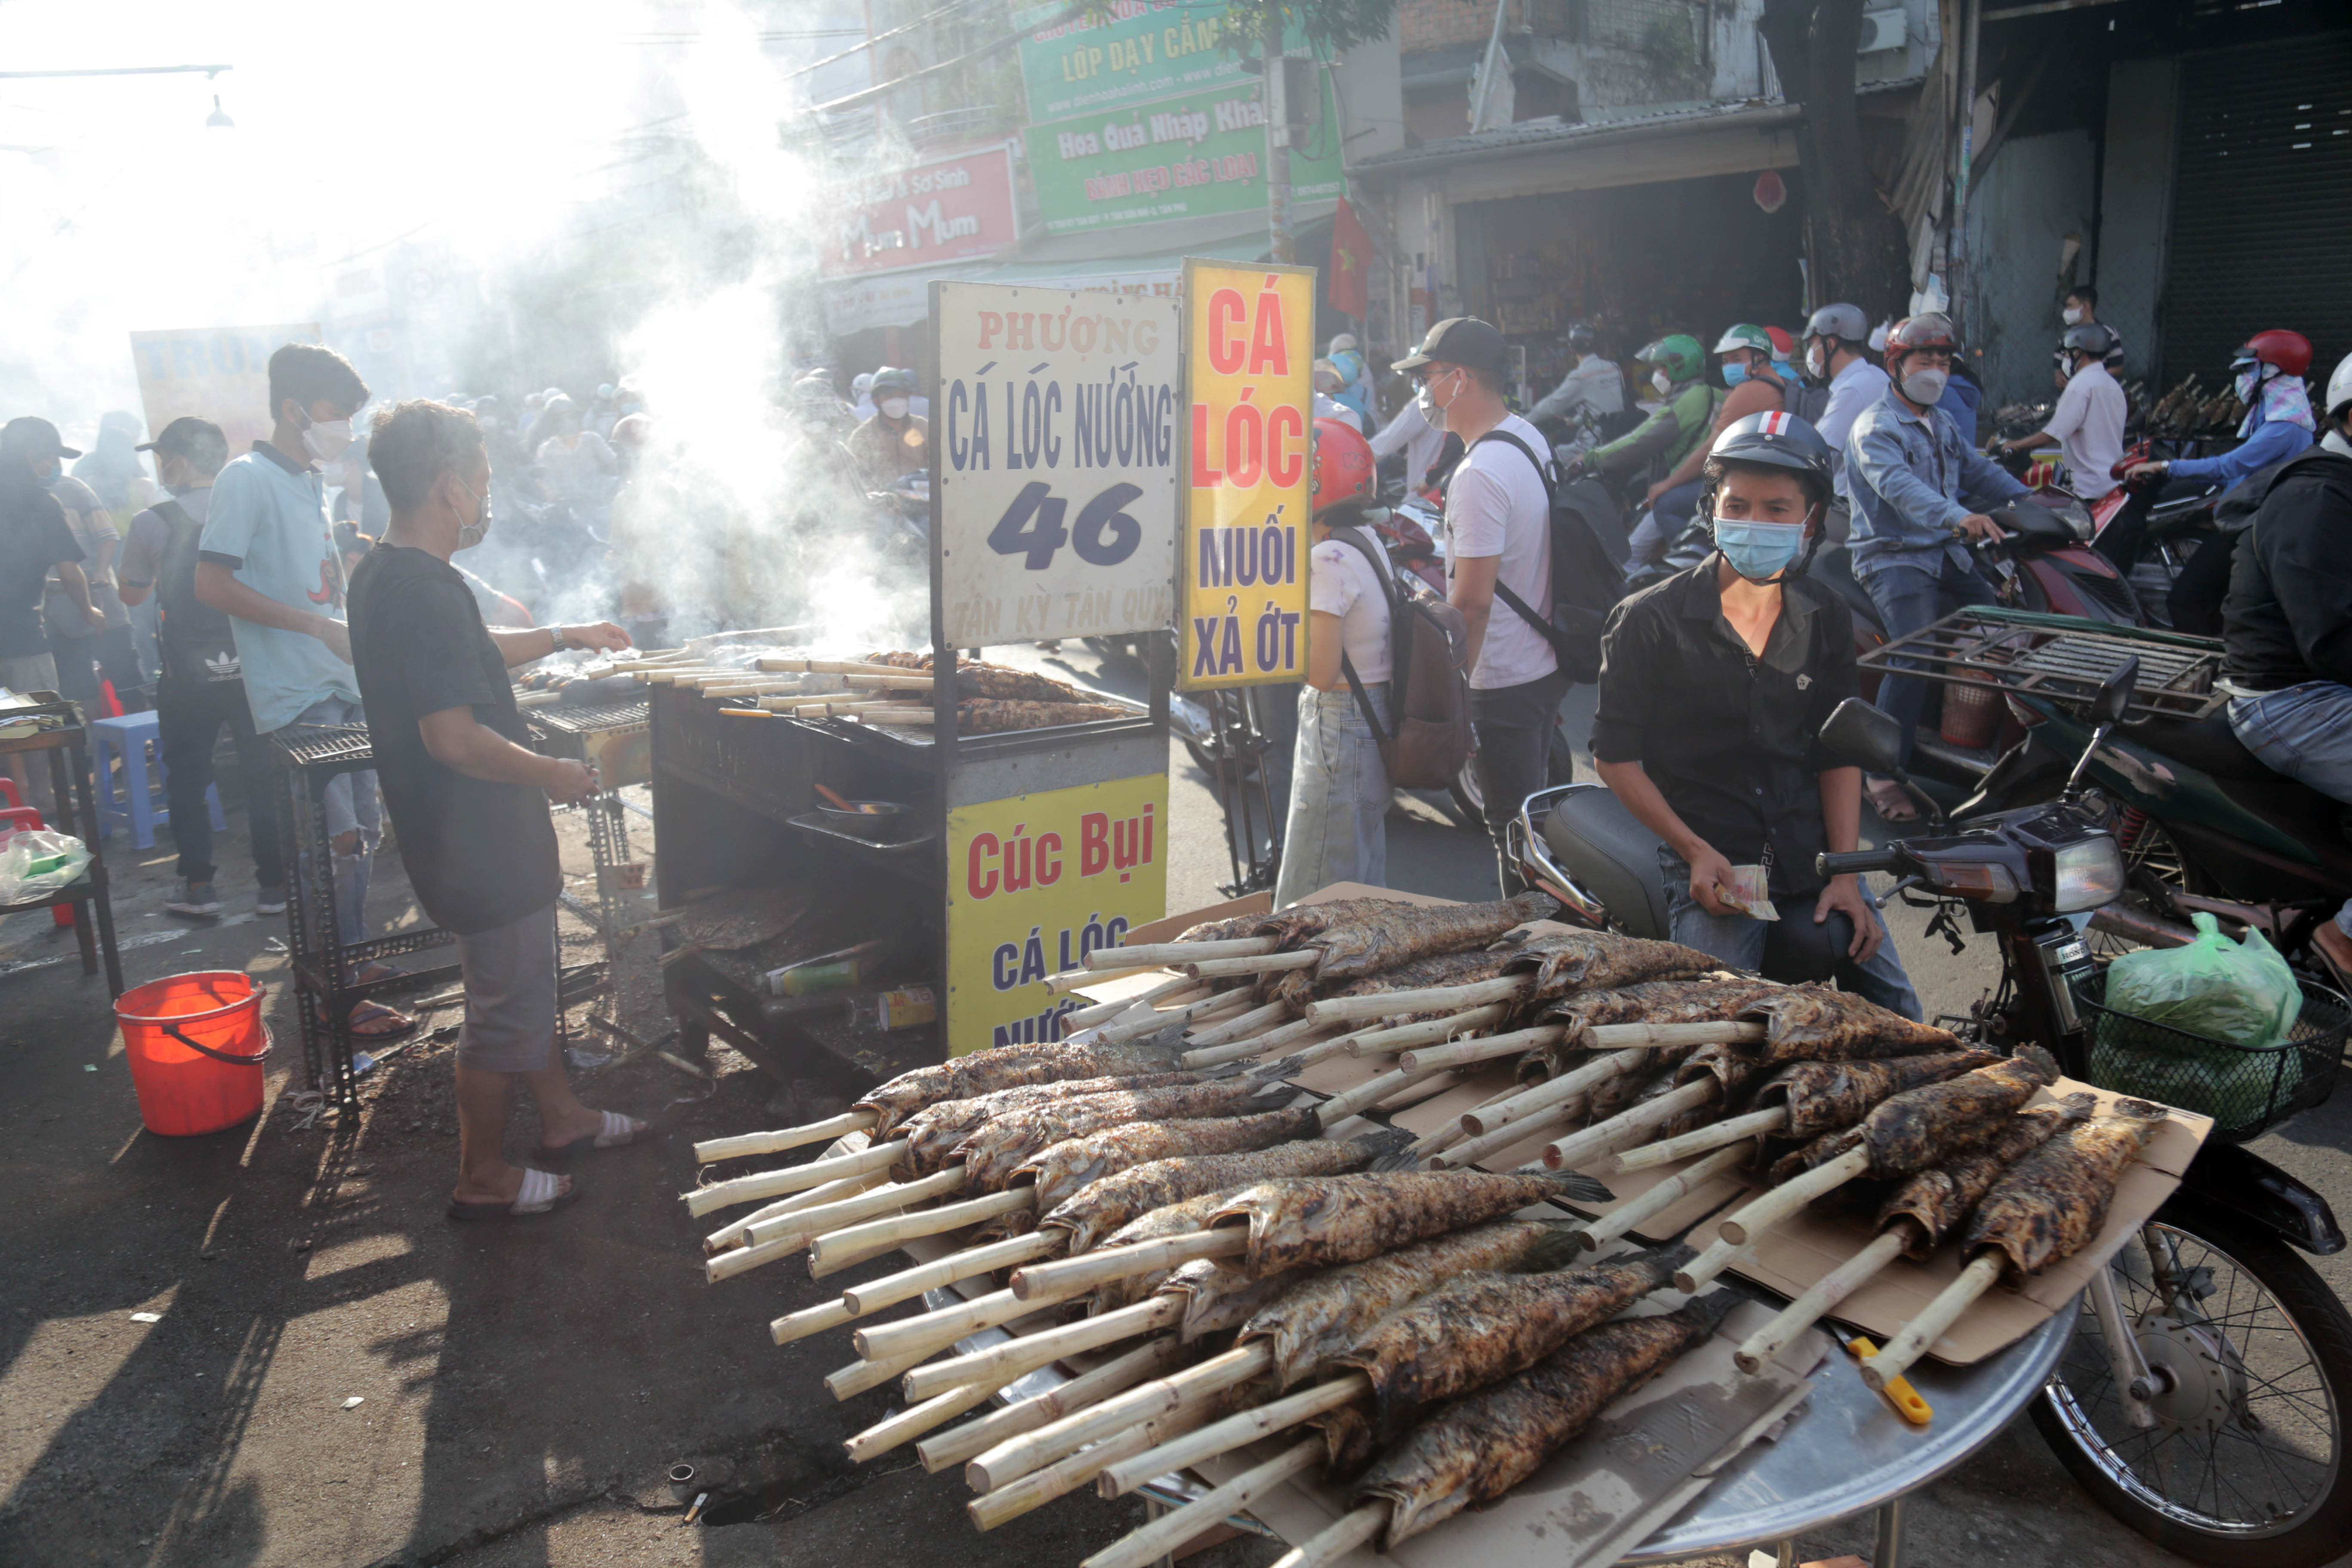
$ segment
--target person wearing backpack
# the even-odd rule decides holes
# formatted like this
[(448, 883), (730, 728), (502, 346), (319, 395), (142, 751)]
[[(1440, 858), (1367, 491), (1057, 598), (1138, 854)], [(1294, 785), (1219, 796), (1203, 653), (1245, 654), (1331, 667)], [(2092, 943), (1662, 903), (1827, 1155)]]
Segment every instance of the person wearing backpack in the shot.
[(1713, 520), (1718, 549), (1699, 564), (1624, 599), (1609, 616), (1592, 740), (1596, 771), (1628, 810), (1662, 840), (1658, 855), (1673, 939), (1738, 968), (1787, 983), (1828, 980), (1915, 1020), (1922, 1010), (1870, 892), (1857, 876), (1821, 877), (1816, 856), (1856, 847), (1862, 785), (1860, 770), (1822, 754), (1818, 731), (1857, 684), (1851, 615), (1840, 595), (1804, 575), (1820, 542), (1832, 488), (1831, 448), (1807, 423), (1785, 412), (1765, 412), (1735, 422), (1715, 439), (1703, 468), (1703, 512)]
[[(1570, 680), (1555, 648), (1553, 574), (1553, 474), (1542, 457), (1548, 445), (1531, 424), (1508, 411), (1502, 395), (1507, 348), (1500, 331), (1486, 321), (1465, 317), (1441, 321), (1397, 367), (1417, 382), (1416, 403), (1428, 423), (1459, 436), (1466, 448), (1446, 484), (1444, 525), (1448, 539), (1449, 603), (1461, 611), (1466, 625), (1476, 766), (1504, 897), (1526, 889), (1507, 845), (1507, 828), (1528, 795), (1545, 786), (1549, 743)], [(1498, 598), (1509, 613), (1495, 614)]]

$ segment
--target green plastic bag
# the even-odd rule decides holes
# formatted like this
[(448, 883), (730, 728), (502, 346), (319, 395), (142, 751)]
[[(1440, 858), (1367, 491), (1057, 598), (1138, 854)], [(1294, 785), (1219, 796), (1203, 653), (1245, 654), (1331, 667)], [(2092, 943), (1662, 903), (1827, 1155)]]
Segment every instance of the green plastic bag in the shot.
[[(2242, 943), (2222, 935), (2214, 915), (2200, 911), (2190, 917), (2200, 935), (2182, 948), (2137, 950), (2116, 958), (2106, 972), (2105, 1006), (2168, 1028), (2248, 1048), (2268, 1047), (2287, 1040), (2300, 1012), (2303, 994), (2290, 968), (2257, 930), (2249, 929)], [(2137, 1041), (2146, 1050), (2167, 1037), (2142, 1034)], [(2200, 1048), (2185, 1040), (2176, 1042), (2180, 1054), (2196, 1054)]]

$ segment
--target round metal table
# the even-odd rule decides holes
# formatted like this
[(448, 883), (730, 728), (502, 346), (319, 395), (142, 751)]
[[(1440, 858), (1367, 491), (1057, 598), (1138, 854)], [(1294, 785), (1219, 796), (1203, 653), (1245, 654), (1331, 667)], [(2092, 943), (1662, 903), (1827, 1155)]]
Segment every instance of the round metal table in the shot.
[(1691, 1510), (1652, 1536), (1622, 1561), (1628, 1564), (1665, 1563), (1780, 1542), (1870, 1510), (1877, 1510), (1879, 1535), (1873, 1568), (1899, 1568), (1903, 1497), (1954, 1468), (1992, 1439), (2041, 1390), (2077, 1326), (2080, 1297), (2015, 1343), (1970, 1367), (1955, 1368), (1922, 1360), (1906, 1375), (1934, 1409), (1934, 1422), (1925, 1429), (1912, 1427), (1862, 1382), (1853, 1358), (1838, 1349), (1814, 1375), (1815, 1388), (1776, 1442), (1754, 1444), (1706, 1491)]

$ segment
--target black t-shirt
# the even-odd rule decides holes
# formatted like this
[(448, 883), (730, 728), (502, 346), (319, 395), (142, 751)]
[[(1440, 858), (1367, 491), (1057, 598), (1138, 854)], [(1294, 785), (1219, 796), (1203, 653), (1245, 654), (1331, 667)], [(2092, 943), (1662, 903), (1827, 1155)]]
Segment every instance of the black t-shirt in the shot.
[(0, 481), (0, 659), (38, 655), (50, 651), (41, 611), (46, 579), (50, 567), (61, 563), (81, 563), (86, 554), (70, 530), (58, 500), (31, 479), (21, 460), (10, 460), (17, 472)]
[(353, 662), (373, 744), (376, 772), (397, 835), (401, 857), (419, 901), (436, 924), (457, 934), (474, 935), (514, 921), (552, 904), (562, 886), (558, 852), (547, 797), (538, 787), (478, 780), (460, 773), (430, 756), (418, 726), (422, 717), (459, 706), (470, 706), (478, 722), (517, 743), (529, 744), (505, 665), (460, 573), (425, 551), (378, 543), (351, 575), (348, 602)]
[(1715, 554), (1701, 563), (1620, 602), (1608, 620), (1591, 746), (1598, 762), (1638, 762), (1682, 821), (1736, 866), (1764, 861), (1769, 845), (1773, 893), (1784, 896), (1821, 886), (1813, 859), (1826, 846), (1818, 775), (1841, 763), (1820, 750), (1817, 732), (1841, 700), (1858, 692), (1850, 611), (1832, 591), (1802, 578), (1788, 584), (1761, 659), (1753, 655), (1722, 614)]

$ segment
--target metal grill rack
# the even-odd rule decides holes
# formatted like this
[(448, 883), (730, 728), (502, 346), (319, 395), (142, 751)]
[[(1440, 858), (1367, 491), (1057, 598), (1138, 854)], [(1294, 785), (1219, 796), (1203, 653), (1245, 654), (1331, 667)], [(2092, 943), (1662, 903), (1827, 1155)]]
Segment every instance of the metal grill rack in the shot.
[(1989, 683), (2066, 704), (2086, 703), (2128, 658), (2139, 660), (2139, 677), (2126, 722), (2158, 719), (2194, 721), (2220, 710), (2229, 700), (2217, 687), (2222, 654), (2218, 641), (2147, 629), (2114, 627), (2077, 618), (1990, 607), (1965, 609), (1859, 657), (1863, 669), (1908, 673), (1943, 683)]
[(298, 1022), (310, 1085), (337, 1107), (357, 1106), (357, 1085), (352, 1058), (358, 1042), (350, 1030), (349, 1014), (362, 1001), (458, 976), (461, 969), (454, 963), (362, 982), (355, 977), (365, 964), (452, 943), (453, 935), (433, 925), (344, 945), (336, 940), (335, 873), (324, 805), (327, 787), (336, 777), (373, 768), (372, 743), (363, 725), (309, 731), (298, 739), (271, 736), (283, 852), (289, 875), (289, 943), (296, 989)]
[[(603, 794), (575, 808), (585, 813), (596, 892), (593, 907), (567, 889), (558, 896), (564, 908), (596, 930), (605, 948), (603, 972), (590, 994), (615, 995), (623, 941), (638, 923), (630, 906), (637, 889), (621, 886), (621, 868), (634, 861), (628, 817), (633, 814), (652, 822), (652, 813), (623, 798), (622, 788), (650, 780), (650, 702), (641, 698), (618, 702), (533, 710), (528, 714), (535, 750), (549, 755), (571, 757), (598, 767)], [(635, 1045), (614, 1018), (590, 1018), (591, 1025)]]

